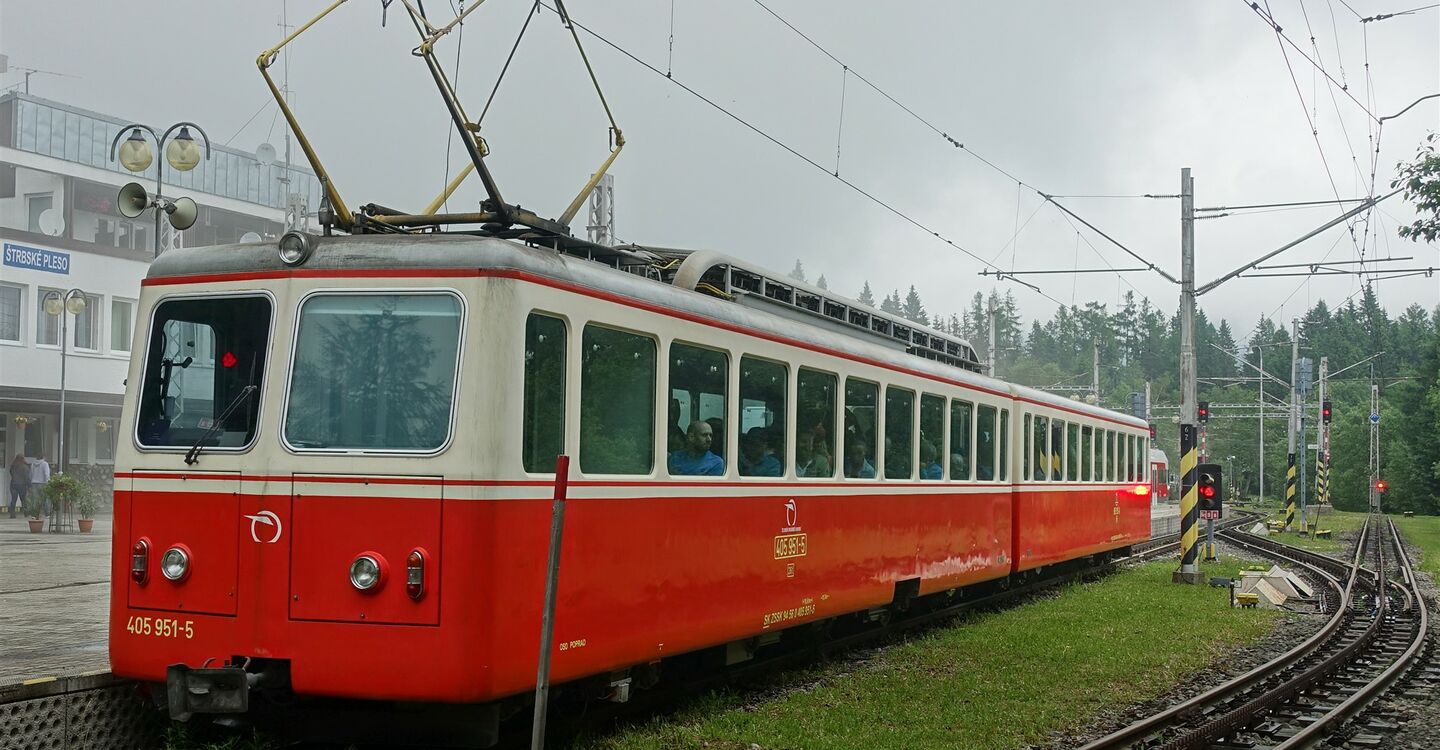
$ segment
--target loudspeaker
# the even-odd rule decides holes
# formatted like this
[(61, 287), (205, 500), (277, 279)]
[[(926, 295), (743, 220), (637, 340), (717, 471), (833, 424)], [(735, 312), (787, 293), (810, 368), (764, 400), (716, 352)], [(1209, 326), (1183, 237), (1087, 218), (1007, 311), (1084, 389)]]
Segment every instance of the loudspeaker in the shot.
[(135, 218), (141, 215), (150, 205), (149, 197), (144, 187), (136, 182), (130, 182), (120, 189), (117, 200), (117, 209), (123, 217)]
[(180, 197), (166, 207), (168, 221), (174, 229), (182, 231), (191, 227), (196, 221), (198, 214), (197, 204), (190, 197)]

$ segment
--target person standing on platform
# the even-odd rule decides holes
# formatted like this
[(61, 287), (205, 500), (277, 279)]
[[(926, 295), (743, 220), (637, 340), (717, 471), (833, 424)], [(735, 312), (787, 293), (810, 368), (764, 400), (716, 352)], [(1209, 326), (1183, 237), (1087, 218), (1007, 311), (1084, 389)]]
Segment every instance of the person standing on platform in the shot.
[[(41, 489), (51, 478), (51, 468), (42, 452), (30, 466), (29, 478), (31, 485), (29, 492), (32, 496), (44, 498)], [(44, 502), (44, 513), (48, 516), (51, 511), (49, 500), (47, 498)]]
[(17, 454), (8, 467), (9, 473), (9, 518), (16, 518), (16, 510), (17, 504), (24, 508), (30, 482), (30, 469), (23, 452)]

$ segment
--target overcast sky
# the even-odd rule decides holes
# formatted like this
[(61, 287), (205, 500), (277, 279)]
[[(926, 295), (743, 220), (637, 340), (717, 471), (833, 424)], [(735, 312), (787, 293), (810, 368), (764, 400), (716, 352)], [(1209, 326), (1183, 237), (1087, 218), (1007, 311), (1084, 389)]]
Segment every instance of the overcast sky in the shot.
[[(675, 79), (666, 80), (582, 32), (581, 39), (628, 144), (615, 165), (618, 236), (629, 242), (718, 249), (783, 272), (801, 259), (812, 281), (823, 271), (831, 288), (854, 296), (867, 279), (878, 295), (914, 283), (932, 314), (958, 312), (973, 293), (996, 284), (976, 274), (986, 267), (831, 177), (838, 161), (839, 176), (955, 243), (1005, 269), (1133, 268), (1135, 261), (1037, 196), (1178, 194), (1181, 167), (1192, 167), (1198, 207), (1352, 198), (1369, 194), (1375, 121), (1440, 90), (1440, 8), (1364, 24), (1359, 19), (1427, 4), (1413, 0), (1272, 0), (1268, 5), (1297, 52), (1242, 0), (1095, 2), (859, 2), (832, 0), (765, 0), (768, 6), (845, 64), (852, 75), (752, 1), (570, 0), (573, 18)], [(181, 119), (197, 121), (218, 141), (250, 151), (266, 140), (283, 149), (283, 129), (253, 60), (281, 37), (282, 0), (208, 2), (0, 0), (0, 47), (13, 67), (0, 86), (19, 82), (16, 65), (70, 74), (33, 76), (32, 94), (162, 127)], [(420, 210), (444, 185), (448, 119), (422, 62), (409, 54), (417, 37), (398, 1), (382, 29), (380, 0), (353, 0), (299, 39), (288, 59), (294, 107), (347, 201)], [(607, 152), (606, 120), (572, 43), (552, 12), (537, 14), (483, 126), (504, 198), (547, 216), (558, 216)], [(1324, 206), (1197, 221), (1197, 278), (1205, 282), (1340, 215)], [(492, 0), (436, 49), (452, 74), (460, 46), (459, 89), (471, 116), (478, 114), (529, 8), (526, 0)], [(1090, 222), (1174, 275), (1179, 275), (1179, 202), (1171, 198), (1058, 198)], [(1227, 317), (1242, 336), (1262, 313), (1287, 320), (1321, 297), (1336, 302), (1360, 289), (1355, 277), (1235, 280), (1200, 301), (1211, 317)], [(1354, 227), (1329, 230), (1271, 262), (1416, 256), (1395, 267), (1440, 266), (1438, 247), (1399, 240), (1394, 229), (1414, 216), (1397, 196)], [(1151, 273), (1027, 276), (1060, 303), (1115, 302), (1131, 286), (1168, 311), (1176, 307), (1177, 287)], [(1440, 127), (1440, 100), (1431, 98), (1383, 127), (1374, 190), (1386, 193), (1398, 161), (1411, 159), (1426, 132)], [(1432, 309), (1440, 300), (1440, 277), (1380, 282), (1382, 303), (1395, 314), (1414, 301)], [(686, 92), (680, 81), (824, 167), (818, 170)], [(1056, 302), (1010, 282), (999, 283), (1015, 292), (1027, 320), (1052, 314)], [(967, 147), (959, 150), (855, 76), (862, 77)], [(450, 201), (450, 210), (472, 210), (482, 193), (474, 180)], [(328, 3), (289, 0), (291, 24), (307, 19)], [(446, 0), (428, 0), (432, 17), (453, 16)], [(1300, 51), (1349, 87), (1339, 91)], [(449, 168), (458, 169), (465, 155), (453, 145)], [(1026, 183), (1023, 188), (967, 150)]]

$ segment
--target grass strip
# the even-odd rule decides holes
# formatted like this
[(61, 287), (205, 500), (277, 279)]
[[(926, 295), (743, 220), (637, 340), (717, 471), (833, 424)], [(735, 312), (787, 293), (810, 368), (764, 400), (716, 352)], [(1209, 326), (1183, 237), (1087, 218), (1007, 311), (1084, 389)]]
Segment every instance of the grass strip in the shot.
[(1420, 570), (1440, 577), (1440, 517), (1425, 516), (1409, 518), (1394, 517), (1397, 526), (1408, 542), (1420, 548), (1422, 553), (1421, 560), (1415, 561)]
[[(1297, 532), (1299, 525), (1298, 512), (1295, 523), (1289, 531), (1271, 537), (1277, 540), (1300, 548), (1323, 553), (1332, 554), (1351, 551), (1350, 545), (1342, 536), (1359, 530), (1365, 523), (1368, 513), (1340, 511), (1328, 505), (1320, 506), (1311, 505), (1307, 508), (1311, 523), (1319, 530), (1332, 530), (1332, 536), (1327, 539), (1319, 539), (1308, 536), (1300, 536)], [(1283, 518), (1283, 512), (1275, 518)]]
[[(962, 622), (878, 652), (868, 663), (840, 662), (778, 677), (766, 689), (709, 694), (671, 716), (577, 743), (592, 749), (665, 748), (747, 749), (916, 747), (979, 748), (1002, 750), (1048, 741), (1054, 732), (1071, 728), (1110, 708), (1154, 698), (1212, 663), (1232, 648), (1252, 642), (1269, 632), (1284, 615), (1276, 611), (1231, 609), (1224, 589), (1171, 584), (1175, 561), (1163, 561), (1131, 569), (1099, 581), (1065, 586), (1054, 595), (1002, 612), (972, 615)], [(1202, 568), (1209, 575), (1235, 575), (1242, 564), (1232, 560)]]

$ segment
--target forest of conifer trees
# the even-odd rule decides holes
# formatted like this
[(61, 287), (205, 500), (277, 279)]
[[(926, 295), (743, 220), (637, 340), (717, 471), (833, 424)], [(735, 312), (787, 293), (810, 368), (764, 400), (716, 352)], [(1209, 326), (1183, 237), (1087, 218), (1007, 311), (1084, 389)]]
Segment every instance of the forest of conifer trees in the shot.
[[(983, 361), (989, 357), (988, 305), (995, 304), (997, 364), (1001, 378), (1038, 388), (1091, 385), (1093, 348), (1099, 346), (1100, 405), (1128, 413), (1131, 392), (1143, 392), (1148, 381), (1159, 446), (1174, 460), (1178, 444), (1177, 409), (1179, 401), (1179, 312), (1166, 312), (1128, 292), (1116, 310), (1096, 302), (1060, 307), (1048, 321), (1033, 320), (1026, 329), (1011, 292), (975, 293), (964, 311), (947, 314), (927, 311), (913, 285), (904, 296), (897, 289), (882, 298), (879, 308), (969, 339)], [(1440, 515), (1440, 306), (1428, 311), (1414, 303), (1392, 319), (1369, 285), (1334, 308), (1320, 300), (1300, 318), (1301, 356), (1314, 360), (1317, 375), (1321, 357), (1328, 357), (1329, 370), (1335, 373), (1378, 352), (1372, 372), (1381, 394), (1381, 472), (1390, 487), (1384, 499), (1388, 510)], [(1264, 387), (1264, 495), (1273, 500), (1283, 494), (1287, 444), (1286, 428), (1291, 362), (1291, 321), (1263, 318), (1237, 328), (1222, 318), (1217, 325), (1201, 310), (1196, 311), (1196, 344), (1200, 399), (1217, 405), (1207, 431), (1209, 460), (1225, 463), (1236, 489), (1247, 497), (1260, 493), (1260, 404)], [(1371, 363), (1364, 364), (1330, 380), (1328, 398), (1333, 403), (1331, 497), (1338, 509), (1362, 510), (1368, 497)], [(1313, 391), (1306, 406), (1307, 444), (1317, 442), (1318, 397)], [(1308, 452), (1308, 496), (1314, 498), (1314, 452)], [(867, 281), (856, 298), (875, 306), (875, 297)], [(1262, 367), (1281, 382), (1257, 378)]]

